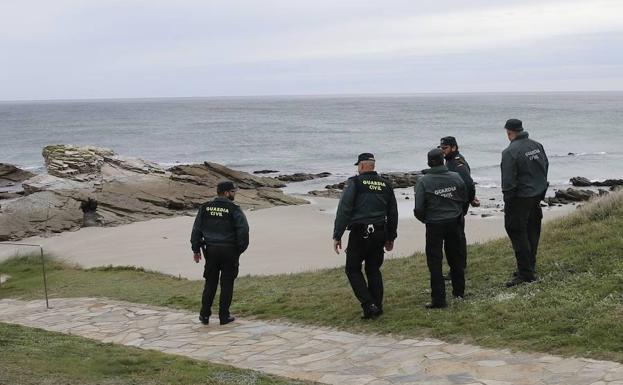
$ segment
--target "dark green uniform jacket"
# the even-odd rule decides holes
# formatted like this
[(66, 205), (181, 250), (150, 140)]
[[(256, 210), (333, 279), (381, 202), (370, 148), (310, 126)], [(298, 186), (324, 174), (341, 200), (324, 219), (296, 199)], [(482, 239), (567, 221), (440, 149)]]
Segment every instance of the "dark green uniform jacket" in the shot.
[(211, 245), (233, 245), (237, 247), (239, 253), (241, 254), (247, 249), (249, 242), (249, 226), (245, 215), (240, 207), (228, 199), (223, 197), (217, 197), (213, 201), (205, 203), (200, 207), (194, 223), (191, 235), (191, 247), (194, 253), (199, 251), (202, 244)]
[(502, 181), (502, 190), (504, 195), (504, 199), (507, 200), (517, 197), (539, 197), (543, 198), (548, 186), (547, 178), (549, 162), (542, 145), (534, 140), (530, 139), (527, 132), (520, 132), (516, 137), (502, 153), (501, 169)]
[(398, 213), (396, 200), (391, 183), (373, 171), (349, 178), (339, 201), (334, 227), (333, 240), (340, 240), (347, 227), (354, 225), (385, 224), (385, 231), (387, 240), (394, 240), (397, 236)]
[(438, 166), (427, 169), (425, 175), (418, 180), (415, 189), (415, 206), (414, 213), (417, 219), (425, 223), (440, 223), (449, 221), (458, 218), (464, 214), (464, 208), (467, 201), (466, 186), (458, 173), (452, 172), (445, 166)]
[(469, 165), (461, 153), (457, 152), (451, 153), (446, 159), (446, 166), (449, 171), (455, 172), (459, 174), (466, 186), (467, 190), (467, 203), (472, 202), (475, 198), (476, 193), (475, 190), (475, 185), (473, 180), (471, 176), (471, 170)]

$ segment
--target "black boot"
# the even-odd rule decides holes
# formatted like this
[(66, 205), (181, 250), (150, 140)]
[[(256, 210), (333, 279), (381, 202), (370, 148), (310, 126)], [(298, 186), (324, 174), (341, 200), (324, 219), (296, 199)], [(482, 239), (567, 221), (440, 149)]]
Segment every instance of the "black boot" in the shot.
[(510, 288), (521, 284), (526, 283), (534, 282), (536, 279), (534, 278), (526, 279), (518, 275), (514, 276), (513, 277), (513, 278), (505, 284), (507, 288)]
[(373, 304), (365, 305), (363, 307), (363, 314), (362, 319), (371, 319), (376, 318), (381, 315), (382, 312), (375, 304), (371, 303)]

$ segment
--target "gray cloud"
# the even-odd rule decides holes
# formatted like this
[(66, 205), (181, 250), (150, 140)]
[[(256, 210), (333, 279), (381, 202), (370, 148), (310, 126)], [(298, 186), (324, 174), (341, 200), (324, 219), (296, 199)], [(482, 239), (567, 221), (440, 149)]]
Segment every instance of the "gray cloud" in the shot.
[(0, 48), (3, 52), (0, 99), (181, 96), (384, 92), (416, 92), (623, 89), (622, 54), (615, 47), (621, 47), (623, 28), (618, 18), (623, 12), (623, 2), (612, 0), (549, 2), (535, 1), (471, 1), (468, 8), (463, 1), (328, 2), (256, 1), (83, 1), (61, 0), (50, 2), (25, 0), (3, 2), (0, 6)]

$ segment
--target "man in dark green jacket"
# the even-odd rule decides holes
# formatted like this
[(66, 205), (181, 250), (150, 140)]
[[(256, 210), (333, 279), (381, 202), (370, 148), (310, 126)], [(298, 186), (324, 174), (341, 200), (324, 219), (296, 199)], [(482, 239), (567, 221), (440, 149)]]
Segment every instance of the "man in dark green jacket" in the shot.
[[(383, 283), (380, 268), (384, 259), (384, 249), (391, 252), (397, 233), (398, 214), (396, 198), (390, 182), (379, 176), (375, 171), (375, 159), (372, 153), (363, 153), (359, 155), (357, 163), (359, 175), (349, 178), (343, 192), (338, 205), (333, 233), (334, 249), (337, 254), (342, 247), (341, 238), (346, 229), (350, 230), (348, 245), (346, 249), (346, 264), (345, 271), (355, 295), (362, 306), (364, 319), (376, 318), (383, 313)], [(367, 283), (362, 273), (361, 268), (364, 261)]]
[(501, 165), (502, 189), (504, 196), (505, 227), (514, 249), (517, 265), (517, 270), (512, 278), (505, 286), (510, 287), (526, 282), (531, 282), (536, 279), (535, 270), (537, 249), (540, 237), (542, 214), (540, 201), (544, 199), (548, 186), (547, 178), (549, 164), (543, 145), (529, 138), (528, 133), (524, 131), (521, 120), (515, 119), (509, 119), (504, 126), (511, 144), (503, 151)]
[(463, 298), (465, 289), (464, 268), (464, 256), (461, 252), (461, 223), (467, 200), (466, 186), (459, 174), (449, 171), (445, 165), (443, 152), (439, 149), (433, 149), (428, 154), (428, 164), (430, 168), (425, 173), (417, 182), (415, 189), (415, 204), (414, 213), (417, 219), (426, 224), (426, 248), (427, 264), (430, 272), (431, 294), (432, 302), (426, 305), (427, 308), (447, 308), (444, 278), (442, 272), (443, 253), (444, 249), (449, 266), (453, 290), (453, 296)]
[(236, 188), (232, 181), (224, 181), (217, 185), (217, 198), (200, 206), (193, 227), (191, 235), (191, 246), (193, 253), (193, 259), (197, 264), (201, 259), (201, 249), (203, 249), (205, 260), (204, 274), (205, 282), (202, 298), (202, 304), (199, 319), (203, 324), (208, 324), (212, 306), (220, 276), (221, 292), (219, 300), (219, 318), (221, 326), (231, 322), (236, 318), (231, 316), (229, 310), (233, 295), (234, 281), (238, 274), (239, 262), (240, 255), (247, 249), (249, 242), (249, 227), (245, 215), (239, 206), (234, 203)]
[[(471, 170), (469, 164), (459, 150), (458, 144), (455, 137), (451, 136), (448, 136), (441, 138), (439, 148), (444, 152), (445, 164), (449, 171), (455, 172), (459, 174), (466, 186), (467, 190), (467, 201), (464, 208), (466, 214), (470, 204), (474, 207), (479, 207), (480, 203), (476, 196), (475, 184), (471, 176)], [(462, 259), (465, 260), (465, 264), (464, 268), (466, 268), (467, 254), (467, 245), (465, 233), (465, 216), (462, 216), (461, 227), (461, 253), (463, 254)], [(445, 279), (450, 279), (450, 274), (449, 276)]]

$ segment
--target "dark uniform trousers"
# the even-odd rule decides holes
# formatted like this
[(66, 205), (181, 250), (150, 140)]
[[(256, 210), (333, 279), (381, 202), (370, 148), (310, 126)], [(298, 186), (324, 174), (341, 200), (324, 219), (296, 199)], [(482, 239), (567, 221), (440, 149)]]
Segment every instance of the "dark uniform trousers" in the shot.
[(446, 258), (450, 267), (450, 273), (454, 296), (463, 296), (465, 288), (464, 268), (465, 264), (465, 254), (461, 252), (462, 246), (461, 234), (463, 217), (458, 218), (450, 221), (439, 223), (426, 223), (426, 246), (427, 264), (430, 272), (431, 294), (433, 304), (440, 305), (446, 303), (445, 283), (442, 271), (443, 255), (445, 250)]
[(211, 316), (211, 309), (216, 292), (220, 277), (220, 286), (221, 288), (219, 302), (219, 318), (224, 319), (230, 316), (229, 310), (232, 300), (233, 295), (234, 281), (238, 274), (239, 268), (239, 254), (236, 245), (208, 245), (204, 250), (205, 265), (204, 272), (205, 284), (202, 299), (202, 306), (200, 314), (205, 317)]
[(531, 281), (535, 279), (536, 256), (540, 237), (541, 230), (542, 210), (540, 204), (540, 197), (530, 197), (528, 198), (512, 198), (506, 201), (504, 210), (505, 214), (505, 228), (512, 244), (517, 262), (517, 270), (520, 277), (527, 281)]
[(460, 247), (461, 259), (463, 262), (463, 269), (465, 270), (467, 266), (467, 243), (465, 233), (465, 215), (460, 216)]
[[(364, 309), (371, 304), (375, 304), (382, 310), (383, 294), (383, 284), (382, 275), (380, 269), (384, 260), (385, 231), (383, 226), (375, 226), (375, 230), (372, 234), (366, 235), (366, 230), (364, 226), (353, 225), (350, 232), (346, 252), (346, 264), (345, 271), (355, 295)], [(367, 279), (367, 284), (362, 271), (362, 265), (365, 261), (365, 275)]]

